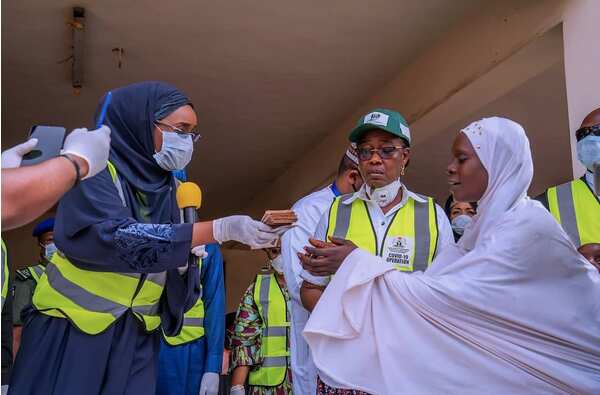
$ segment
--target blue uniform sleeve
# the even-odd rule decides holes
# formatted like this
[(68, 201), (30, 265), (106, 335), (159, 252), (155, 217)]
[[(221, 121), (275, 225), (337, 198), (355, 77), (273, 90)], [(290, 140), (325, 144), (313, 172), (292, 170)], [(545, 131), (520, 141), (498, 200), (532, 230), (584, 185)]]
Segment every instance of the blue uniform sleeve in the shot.
[(222, 368), (222, 362), (224, 346), (225, 328), (225, 300), (223, 270), (223, 257), (217, 244), (211, 244), (206, 247), (207, 253), (210, 255), (204, 259), (201, 272), (202, 298), (204, 305), (205, 312), (204, 325), (207, 348), (205, 366), (205, 372), (211, 372), (220, 373)]

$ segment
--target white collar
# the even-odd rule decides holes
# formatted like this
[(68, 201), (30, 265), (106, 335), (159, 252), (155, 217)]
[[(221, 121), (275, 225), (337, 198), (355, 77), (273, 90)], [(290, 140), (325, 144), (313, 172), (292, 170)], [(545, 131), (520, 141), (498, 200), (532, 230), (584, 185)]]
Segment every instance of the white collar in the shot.
[[(402, 192), (402, 199), (398, 206), (402, 206), (405, 204), (409, 197), (418, 202), (423, 203), (427, 202), (427, 200), (421, 196), (407, 189), (405, 185), (402, 182), (401, 186)], [(361, 188), (350, 196), (342, 201), (343, 204), (348, 205), (355, 201), (356, 199), (360, 199), (364, 201), (369, 202), (370, 201), (367, 195), (366, 190), (366, 184), (363, 184)]]

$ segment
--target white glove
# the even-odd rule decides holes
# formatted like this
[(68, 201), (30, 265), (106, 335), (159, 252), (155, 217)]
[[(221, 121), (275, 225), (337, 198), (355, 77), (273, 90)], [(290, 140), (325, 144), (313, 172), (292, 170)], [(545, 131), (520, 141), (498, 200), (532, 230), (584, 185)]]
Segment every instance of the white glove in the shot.
[(24, 155), (30, 152), (34, 149), (38, 142), (37, 138), (33, 138), (21, 144), (15, 146), (2, 152), (1, 159), (1, 169), (17, 168), (21, 165), (22, 159)]
[(207, 372), (203, 374), (200, 387), (199, 395), (218, 395), (219, 389), (219, 374), (212, 372)]
[(237, 386), (232, 386), (230, 390), (230, 395), (245, 395), (245, 390), (243, 385), (235, 385)]
[(82, 158), (88, 163), (89, 169), (88, 174), (83, 179), (92, 177), (100, 172), (106, 167), (109, 155), (110, 147), (110, 129), (104, 125), (98, 129), (89, 131), (85, 128), (75, 129), (67, 136), (61, 154), (71, 154)]
[(235, 215), (217, 219), (213, 221), (213, 235), (216, 241), (220, 243), (227, 241), (234, 240), (250, 246), (252, 249), (267, 248), (275, 246), (279, 237), (275, 230), (262, 222), (256, 221), (247, 216), (241, 215)]
[(193, 247), (190, 252), (201, 259), (208, 257), (208, 254), (205, 249), (205, 245), (199, 245), (195, 247)]

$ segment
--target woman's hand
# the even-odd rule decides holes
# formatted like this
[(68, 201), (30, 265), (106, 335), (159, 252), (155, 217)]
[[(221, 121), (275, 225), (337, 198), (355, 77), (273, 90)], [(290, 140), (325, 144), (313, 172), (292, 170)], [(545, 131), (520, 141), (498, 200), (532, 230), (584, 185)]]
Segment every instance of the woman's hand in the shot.
[(298, 253), (298, 256), (303, 265), (304, 269), (316, 276), (325, 276), (330, 275), (336, 272), (344, 260), (357, 246), (351, 241), (334, 237), (329, 237), (331, 243), (329, 243), (314, 239), (309, 239), (310, 244), (314, 247), (305, 247), (306, 254)]

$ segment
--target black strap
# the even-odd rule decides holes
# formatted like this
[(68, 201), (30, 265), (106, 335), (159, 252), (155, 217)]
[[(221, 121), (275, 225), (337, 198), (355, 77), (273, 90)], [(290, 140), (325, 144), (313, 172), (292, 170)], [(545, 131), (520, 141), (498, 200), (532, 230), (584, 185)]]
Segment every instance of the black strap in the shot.
[(61, 154), (60, 157), (64, 157), (65, 158), (72, 163), (75, 169), (76, 173), (76, 178), (75, 182), (73, 186), (76, 186), (79, 182), (81, 177), (80, 172), (80, 167), (78, 163), (70, 157), (64, 154)]

